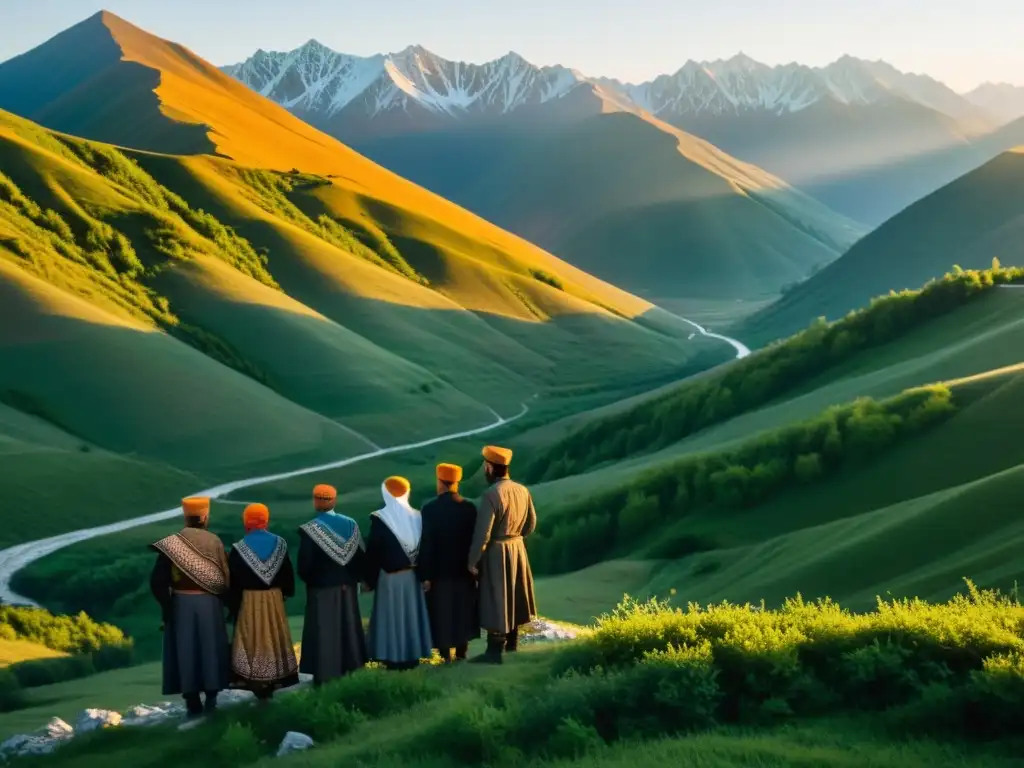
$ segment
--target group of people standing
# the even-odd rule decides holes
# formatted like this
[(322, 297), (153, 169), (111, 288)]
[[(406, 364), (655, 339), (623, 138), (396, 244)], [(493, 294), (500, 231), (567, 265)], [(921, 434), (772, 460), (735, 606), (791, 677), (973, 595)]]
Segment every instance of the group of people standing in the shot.
[[(308, 588), (299, 663), (294, 647), (284, 602), (295, 594), (295, 571), (285, 539), (269, 531), (270, 513), (265, 504), (248, 504), (243, 513), (244, 537), (227, 552), (220, 538), (208, 530), (210, 501), (204, 497), (183, 499), (184, 529), (151, 545), (158, 555), (151, 576), (151, 589), (162, 610), (164, 633), (163, 694), (183, 696), (190, 717), (216, 709), (218, 692), (228, 687), (250, 690), (262, 701), (270, 700), (275, 690), (297, 684), (299, 671), (312, 675), (317, 686), (376, 661), (391, 669), (411, 669), (437, 649), (446, 663), (466, 660), (469, 642), (487, 630), (487, 650), (470, 662), (501, 663), (504, 652), (517, 650), (519, 628), (536, 617), (533, 579), (524, 541), (536, 528), (536, 513), (529, 489), (510, 479), (511, 450), (490, 445), (482, 450), (489, 487), (477, 505), (460, 496), (461, 466), (440, 463), (436, 469), (436, 497), (418, 511), (409, 504), (410, 483), (402, 477), (388, 477), (381, 487), (384, 506), (373, 513), (365, 542), (355, 519), (336, 512), (337, 492), (327, 484), (312, 489), (316, 517), (299, 528), (298, 575)], [(374, 594), (368, 634), (364, 632), (358, 596), (360, 591)], [(228, 623), (234, 626), (233, 638), (228, 641)]]

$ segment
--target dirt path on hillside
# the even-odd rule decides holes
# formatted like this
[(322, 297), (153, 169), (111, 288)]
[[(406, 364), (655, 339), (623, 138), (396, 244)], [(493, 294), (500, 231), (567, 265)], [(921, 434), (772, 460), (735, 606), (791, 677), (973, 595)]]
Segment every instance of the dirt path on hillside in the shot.
[[(106, 525), (80, 530), (14, 546), (0, 551), (0, 601), (7, 603), (36, 604), (29, 599), (19, 595), (11, 589), (11, 579), (16, 572), (51, 553), (83, 541), (176, 517), (181, 514), (180, 506), (175, 508)], [(516, 421), (528, 413), (530, 407), (524, 403), (519, 413), (506, 419), (492, 410), (497, 420), (482, 427), (445, 435), (419, 442), (384, 448), (329, 463), (271, 475), (233, 481), (191, 494), (216, 499), (245, 488), (320, 471), (340, 468), (383, 456), (403, 452), (484, 433)]]

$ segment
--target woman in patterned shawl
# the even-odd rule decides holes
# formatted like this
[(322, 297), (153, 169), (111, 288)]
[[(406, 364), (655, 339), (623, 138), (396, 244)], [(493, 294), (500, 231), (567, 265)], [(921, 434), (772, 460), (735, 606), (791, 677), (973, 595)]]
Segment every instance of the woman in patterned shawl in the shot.
[(298, 574), (307, 586), (307, 600), (302, 638), (301, 672), (313, 675), (315, 687), (365, 666), (367, 659), (366, 644), (358, 600), (359, 583), (364, 577), (365, 553), (358, 524), (352, 518), (335, 512), (337, 491), (331, 485), (317, 485), (313, 490), (313, 504), (318, 516), (300, 527), (300, 546), (298, 558)]
[(232, 687), (250, 690), (263, 702), (269, 700), (276, 689), (298, 684), (298, 666), (284, 604), (285, 599), (294, 595), (295, 587), (293, 570), (285, 540), (267, 531), (270, 515), (268, 508), (261, 504), (251, 504), (244, 509), (243, 518), (246, 534), (242, 540), (234, 544), (228, 559), (231, 577), (229, 608), (235, 631), (231, 652)]

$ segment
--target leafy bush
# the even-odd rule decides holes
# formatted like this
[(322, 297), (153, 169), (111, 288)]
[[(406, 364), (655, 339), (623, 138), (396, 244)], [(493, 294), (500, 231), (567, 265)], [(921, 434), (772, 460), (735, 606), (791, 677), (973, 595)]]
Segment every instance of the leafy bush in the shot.
[[(847, 464), (865, 462), (895, 444), (937, 424), (956, 412), (951, 390), (941, 385), (912, 389), (881, 402), (868, 398), (830, 409), (816, 419), (752, 437), (735, 448), (711, 454), (687, 456), (647, 472), (625, 484), (550, 512), (543, 530), (531, 538), (531, 561), (538, 572), (558, 572), (579, 569), (635, 546), (644, 537), (696, 509), (707, 507), (744, 508), (754, 506), (790, 487), (811, 482), (842, 469)], [(678, 557), (707, 548), (708, 541), (669, 540), (655, 544), (651, 557)]]
[(243, 765), (254, 762), (262, 756), (263, 750), (261, 744), (250, 726), (236, 722), (229, 724), (213, 748), (213, 754), (218, 764), (225, 765)]
[(36, 643), (56, 651), (68, 653), (90, 653), (110, 644), (123, 644), (126, 639), (121, 630), (109, 624), (97, 623), (83, 612), (74, 616), (54, 615), (41, 608), (0, 605), (0, 626), (6, 625), (13, 629), (16, 638)]
[[(991, 270), (956, 270), (918, 290), (897, 292), (873, 300), (870, 305), (830, 324), (819, 318), (808, 329), (729, 366), (722, 373), (685, 383), (667, 394), (584, 426), (539, 455), (523, 471), (527, 482), (548, 481), (580, 472), (601, 463), (659, 449), (711, 425), (759, 407), (865, 349), (885, 344), (934, 318), (963, 305), (996, 286), (1024, 279), (1024, 268), (1004, 268), (995, 260)], [(884, 422), (871, 417), (861, 427), (857, 450), (866, 449), (872, 443), (884, 443), (889, 432)]]
[[(644, 717), (657, 717), (661, 706), (669, 707), (672, 722), (750, 722), (842, 710), (887, 709), (917, 703), (916, 721), (933, 720), (941, 710), (970, 722), (986, 719), (985, 732), (992, 736), (1010, 735), (1019, 724), (1005, 712), (1019, 712), (1024, 703), (1024, 605), (997, 592), (979, 591), (968, 581), (968, 592), (939, 605), (917, 600), (881, 601), (874, 612), (854, 615), (828, 599), (812, 603), (792, 598), (778, 611), (726, 604), (681, 610), (655, 600), (639, 603), (628, 598), (614, 611), (598, 619), (596, 630), (560, 653), (555, 672), (605, 676), (622, 672), (632, 676), (633, 686), (645, 700)], [(693, 708), (684, 717), (680, 699)]]

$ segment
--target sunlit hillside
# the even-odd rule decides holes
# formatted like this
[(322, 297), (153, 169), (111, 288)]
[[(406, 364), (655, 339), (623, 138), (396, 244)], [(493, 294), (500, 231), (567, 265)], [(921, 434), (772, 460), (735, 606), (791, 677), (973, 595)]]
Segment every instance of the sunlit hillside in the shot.
[[(354, 194), (327, 177), (249, 168), (226, 159), (134, 153), (51, 132), (7, 113), (0, 113), (0, 401), (3, 405), (4, 491), (18, 520), (16, 539), (157, 510), (217, 479), (311, 464), (488, 424), (498, 416), (514, 416), (531, 397), (602, 380), (609, 392), (679, 375), (705, 349), (711, 363), (731, 355), (727, 344), (687, 338), (693, 329), (464, 213), (495, 237), (482, 240), (422, 214), (404, 213)], [(37, 516), (41, 481), (47, 506), (60, 507), (85, 494), (79, 517)], [(43, 482), (56, 471), (66, 482)]]

